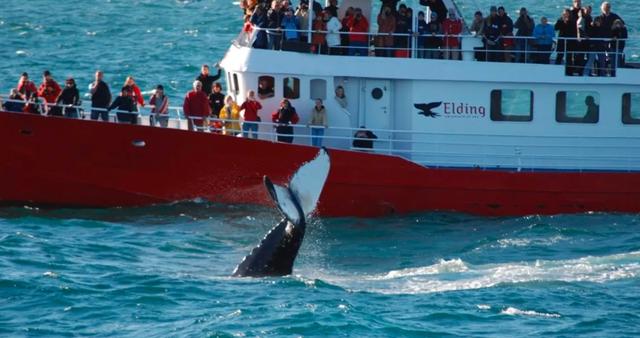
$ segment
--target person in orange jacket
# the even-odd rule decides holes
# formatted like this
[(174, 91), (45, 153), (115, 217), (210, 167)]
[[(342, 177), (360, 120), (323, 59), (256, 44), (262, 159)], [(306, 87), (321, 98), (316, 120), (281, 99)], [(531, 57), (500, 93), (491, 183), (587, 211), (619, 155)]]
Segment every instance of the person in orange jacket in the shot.
[(52, 77), (50, 72), (47, 69), (43, 74), (43, 80), (42, 84), (38, 87), (38, 96), (43, 98), (46, 104), (44, 109), (46, 113), (52, 110), (55, 112), (60, 109), (53, 109), (55, 107), (48, 105), (55, 105), (58, 97), (62, 91), (61, 87), (59, 85)]

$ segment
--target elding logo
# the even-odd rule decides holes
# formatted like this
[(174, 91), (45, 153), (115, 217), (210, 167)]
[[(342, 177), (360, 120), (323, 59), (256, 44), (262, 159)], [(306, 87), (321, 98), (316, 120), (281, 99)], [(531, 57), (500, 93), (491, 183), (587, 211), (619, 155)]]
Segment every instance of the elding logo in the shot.
[(442, 105), (442, 101), (438, 102), (424, 103), (418, 103), (414, 104), (414, 107), (422, 111), (417, 114), (422, 115), (426, 117), (436, 118), (436, 117), (440, 116), (440, 113), (434, 112), (431, 110), (439, 107)]

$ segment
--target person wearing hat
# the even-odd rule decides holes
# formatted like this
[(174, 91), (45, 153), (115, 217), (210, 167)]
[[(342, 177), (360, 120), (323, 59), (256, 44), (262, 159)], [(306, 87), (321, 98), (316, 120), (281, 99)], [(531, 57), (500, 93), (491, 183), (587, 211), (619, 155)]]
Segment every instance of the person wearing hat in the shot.
[(43, 98), (46, 104), (44, 110), (48, 113), (55, 103), (62, 90), (58, 84), (53, 78), (48, 70), (43, 72), (43, 81), (38, 89), (38, 96)]
[(136, 104), (133, 97), (133, 91), (131, 87), (127, 86), (123, 86), (121, 90), (121, 94), (117, 97), (109, 107), (107, 112), (110, 112), (115, 109), (116, 110), (117, 118), (118, 122), (124, 123), (137, 124), (137, 115)]
[(56, 106), (52, 107), (59, 111), (59, 115), (62, 115), (62, 108), (64, 105), (64, 116), (70, 118), (77, 118), (79, 117), (77, 108), (80, 104), (80, 95), (79, 91), (76, 86), (75, 80), (71, 77), (65, 80), (65, 86), (61, 93), (58, 97), (56, 101)]

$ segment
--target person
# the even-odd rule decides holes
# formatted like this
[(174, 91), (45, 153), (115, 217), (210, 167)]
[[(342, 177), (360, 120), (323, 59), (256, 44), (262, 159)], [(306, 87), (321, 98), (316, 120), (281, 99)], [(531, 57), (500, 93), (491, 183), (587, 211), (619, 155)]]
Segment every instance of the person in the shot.
[(221, 78), (221, 69), (217, 63), (213, 66), (217, 68), (217, 75), (210, 75), (210, 70), (208, 64), (203, 64), (201, 67), (201, 72), (196, 79), (198, 81), (202, 84), (202, 91), (207, 95), (212, 92), (212, 87), (214, 82)]
[(460, 58), (460, 39), (459, 35), (462, 33), (462, 29), (463, 25), (461, 20), (456, 17), (456, 12), (454, 8), (450, 8), (448, 14), (449, 12), (449, 17), (443, 21), (442, 26), (443, 33), (445, 34), (444, 43), (444, 59), (459, 60)]
[(168, 98), (165, 94), (163, 85), (157, 85), (154, 93), (149, 100), (149, 104), (152, 106), (150, 118), (150, 125), (153, 126), (159, 125), (164, 128), (168, 127), (169, 116), (168, 114), (169, 102)]
[(414, 35), (417, 39), (417, 58), (426, 58), (425, 44), (426, 40), (427, 30), (428, 25), (425, 19), (425, 14), (423, 11), (419, 11), (417, 21), (417, 31)]
[(270, 8), (267, 12), (267, 27), (269, 28), (267, 31), (268, 49), (279, 50), (281, 45), (282, 33), (280, 28), (283, 15), (283, 13), (281, 10), (281, 2), (277, 0), (272, 0)]
[(526, 8), (522, 7), (519, 12), (519, 16), (514, 25), (515, 28), (517, 29), (515, 45), (516, 49), (515, 60), (516, 62), (525, 63), (529, 63), (530, 48), (531, 44), (528, 38), (533, 35), (533, 31), (535, 24), (534, 20), (529, 16)]
[(329, 6), (328, 4), (325, 8), (325, 11), (327, 11), (332, 15), (330, 16), (338, 18), (338, 11), (337, 0), (329, 0)]
[(569, 57), (569, 53), (572, 42), (573, 43), (570, 39), (574, 38), (577, 34), (575, 31), (575, 25), (572, 27), (570, 20), (571, 11), (568, 9), (564, 9), (561, 16), (554, 25), (554, 29), (558, 32), (558, 42), (556, 48), (557, 54), (555, 62), (556, 66), (562, 64), (564, 58), (568, 63)]
[(600, 106), (595, 103), (595, 100), (593, 96), (589, 95), (585, 97), (585, 103), (587, 107), (586, 112), (584, 118), (586, 122), (590, 122), (594, 123), (598, 121), (599, 107)]
[(315, 54), (327, 54), (327, 48), (326, 37), (327, 23), (329, 19), (329, 12), (321, 12), (313, 22), (313, 29), (314, 31), (312, 35), (312, 44), (315, 50)]
[(24, 101), (21, 95), (17, 89), (13, 87), (10, 91), (10, 94), (8, 98), (7, 102), (4, 103), (4, 109), (8, 112), (23, 112), (25, 104), (21, 101)]
[(359, 130), (355, 132), (352, 145), (354, 148), (367, 149), (373, 149), (373, 140), (379, 138), (374, 133), (369, 130), (367, 130), (365, 126), (361, 126)]
[(240, 107), (240, 111), (244, 111), (243, 115), (244, 119), (242, 126), (242, 136), (245, 138), (249, 137), (251, 131), (251, 138), (258, 139), (258, 124), (255, 122), (260, 122), (261, 120), (258, 114), (258, 111), (263, 108), (259, 101), (256, 100), (255, 95), (255, 91), (249, 90), (247, 93), (247, 98)]
[(483, 35), (483, 40), (484, 46), (487, 52), (485, 59), (487, 61), (500, 61), (500, 52), (502, 49), (502, 40), (501, 27), (500, 20), (497, 14), (497, 8), (494, 6), (490, 6), (490, 14), (485, 20), (485, 24), (482, 30)]
[(28, 101), (33, 95), (37, 95), (38, 89), (33, 81), (30, 81), (27, 73), (23, 71), (20, 78), (17, 86), (17, 90), (20, 95), (22, 101)]
[(141, 91), (139, 87), (135, 82), (134, 78), (132, 76), (128, 76), (125, 81), (124, 86), (127, 86), (131, 88), (132, 92), (132, 97), (135, 103), (134, 108), (137, 113), (138, 110), (138, 106), (143, 107), (144, 107), (145, 104), (143, 96)]
[(327, 10), (328, 16), (325, 13), (326, 27), (327, 33), (326, 37), (326, 41), (328, 49), (328, 54), (333, 55), (339, 55), (341, 52), (340, 48), (341, 42), (339, 33), (342, 29), (342, 25), (337, 17), (331, 10)]
[(502, 43), (502, 49), (504, 50), (503, 59), (504, 62), (512, 62), (512, 52), (511, 52), (514, 48), (515, 42), (513, 36), (513, 28), (514, 26), (513, 21), (506, 12), (504, 7), (500, 6), (498, 9), (498, 17), (500, 29), (500, 33), (502, 37), (501, 41)]
[(62, 90), (58, 83), (54, 80), (51, 74), (47, 69), (43, 73), (43, 81), (40, 85), (38, 89), (38, 96), (44, 99), (45, 106), (44, 109), (45, 113), (53, 113), (51, 114), (61, 116), (61, 109), (54, 109), (55, 102)]
[(350, 29), (348, 25), (354, 15), (354, 11), (355, 11), (354, 7), (348, 7), (344, 14), (343, 18), (341, 20), (341, 32), (342, 32), (340, 36), (342, 49), (340, 50), (340, 54), (345, 55), (349, 55), (349, 49), (350, 43), (349, 38), (350, 34), (348, 33)]
[(79, 116), (77, 107), (81, 104), (80, 95), (79, 90), (78, 90), (74, 79), (71, 77), (66, 79), (64, 88), (61, 93), (58, 97), (56, 101), (56, 107), (61, 109), (64, 104), (64, 116), (68, 118), (78, 118)]
[(349, 56), (368, 56), (368, 38), (369, 24), (367, 19), (362, 15), (362, 10), (359, 8), (354, 9), (354, 14), (347, 23), (347, 27), (349, 28), (350, 35), (349, 33)]
[(121, 93), (112, 103), (108, 108), (108, 112), (114, 109), (118, 111), (116, 113), (118, 122), (123, 123), (137, 124), (137, 115), (136, 103), (133, 97), (133, 89), (128, 86), (123, 86), (121, 89)]
[(425, 5), (429, 7), (431, 11), (437, 14), (437, 19), (438, 23), (442, 24), (447, 17), (448, 12), (447, 9), (446, 5), (444, 4), (443, 0), (421, 0), (419, 4)]
[(590, 50), (589, 57), (585, 66), (584, 76), (591, 76), (592, 74), (594, 60), (597, 64), (597, 70), (596, 75), (601, 76), (606, 76), (607, 71), (606, 68), (606, 53), (608, 46), (606, 39), (607, 35), (606, 29), (603, 26), (602, 17), (596, 17), (593, 21), (590, 30), (590, 34), (593, 39), (589, 40), (589, 48)]
[(543, 16), (540, 20), (540, 24), (536, 25), (533, 31), (533, 35), (535, 39), (536, 54), (534, 55), (534, 59), (536, 63), (545, 64), (549, 64), (552, 47), (554, 42), (553, 38), (555, 35), (553, 27), (548, 23), (548, 19)]
[(298, 18), (294, 14), (293, 8), (289, 8), (285, 11), (285, 15), (282, 19), (280, 27), (283, 29), (283, 41), (295, 41), (299, 40), (300, 35), (298, 30), (300, 30), (300, 24)]
[[(604, 1), (601, 5), (601, 14), (598, 18), (600, 19), (603, 32), (605, 38), (613, 38), (613, 25), (616, 20), (620, 20), (623, 25), (624, 21), (616, 14), (611, 11), (611, 5), (608, 1)], [(611, 55), (617, 52), (616, 41), (613, 40), (606, 44), (606, 52)], [(615, 77), (615, 70), (617, 66), (618, 62), (617, 63), (618, 57), (611, 57), (612, 61), (611, 62), (611, 75)]]
[(482, 36), (482, 30), (484, 26), (484, 20), (483, 15), (481, 11), (476, 11), (474, 14), (474, 18), (470, 27), (470, 32), (475, 36)]
[(289, 143), (293, 143), (293, 128), (290, 124), (298, 124), (299, 118), (295, 109), (290, 103), (289, 99), (283, 99), (280, 103), (280, 108), (272, 114), (272, 122), (277, 124), (276, 128), (277, 138), (279, 142)]
[(312, 109), (310, 121), (308, 125), (311, 129), (311, 140), (313, 146), (321, 147), (324, 134), (325, 130), (328, 126), (326, 112), (325, 108), (321, 99), (316, 99), (315, 102), (314, 108)]
[(185, 96), (183, 104), (183, 109), (185, 116), (188, 120), (188, 130), (194, 130), (203, 129), (206, 119), (210, 114), (210, 109), (208, 97), (202, 89), (203, 87), (202, 83), (198, 80), (195, 80), (192, 85), (193, 90), (188, 92)]
[(231, 95), (227, 95), (224, 99), (224, 104), (218, 113), (219, 114), (219, 118), (223, 120), (224, 131), (223, 134), (226, 135), (237, 136), (240, 132), (240, 111), (241, 109), (236, 103)]
[(393, 34), (396, 28), (396, 17), (388, 6), (384, 6), (379, 13), (377, 18), (378, 30), (378, 34), (375, 38), (376, 56), (392, 56), (392, 49), (394, 45), (394, 39)]
[[(309, 22), (311, 19), (311, 23), (313, 26), (315, 21), (321, 16), (314, 16), (314, 14), (310, 14), (309, 6), (308, 4), (308, 0), (300, 0), (299, 6), (295, 9), (294, 16), (298, 23), (298, 29), (301, 31), (298, 34), (300, 41), (307, 42), (308, 38), (307, 30), (309, 29)], [(313, 29), (315, 30), (315, 26)]]
[(98, 120), (98, 117), (104, 121), (109, 121), (109, 116), (107, 110), (110, 104), (112, 99), (110, 90), (107, 84), (103, 80), (103, 72), (99, 70), (95, 72), (95, 79), (90, 88), (92, 107), (91, 116), (90, 116), (92, 120)]
[(432, 59), (441, 59), (441, 54), (440, 49), (442, 45), (442, 25), (438, 22), (437, 17), (437, 13), (433, 12), (431, 14), (431, 19), (426, 27), (426, 32), (427, 36), (425, 39), (425, 58)]
[(411, 19), (407, 12), (407, 8), (405, 4), (400, 4), (398, 10), (395, 14), (395, 27), (393, 39), (394, 40), (393, 45), (394, 49), (391, 54), (391, 56), (399, 57), (403, 57), (405, 58), (410, 56), (410, 51), (409, 34), (411, 33), (412, 25)]
[(613, 22), (611, 30), (612, 35), (611, 48), (615, 53), (615, 61), (612, 72), (612, 76), (615, 76), (615, 68), (620, 67), (624, 67), (625, 63), (624, 50), (626, 46), (626, 39), (628, 39), (628, 31), (624, 22), (622, 19), (618, 19)]
[(259, 78), (258, 89), (258, 97), (261, 99), (265, 99), (270, 98), (274, 96), (274, 88), (273, 77), (271, 77), (263, 76)]
[(224, 105), (225, 95), (221, 91), (222, 87), (220, 82), (215, 82), (213, 86), (212, 92), (208, 96), (208, 98), (211, 110), (211, 117), (218, 118), (221, 109)]
[[(245, 31), (247, 36), (255, 35), (252, 47), (259, 49), (268, 49), (268, 44), (266, 28), (268, 27), (268, 20), (266, 10), (263, 6), (259, 5), (255, 9), (249, 20), (249, 27), (246, 27)], [(250, 26), (252, 25), (260, 29), (256, 30), (258, 31), (252, 32), (248, 31), (254, 29)]]
[(338, 85), (335, 90), (335, 100), (337, 101), (341, 108), (346, 109), (348, 105), (347, 99), (343, 86), (339, 85)]

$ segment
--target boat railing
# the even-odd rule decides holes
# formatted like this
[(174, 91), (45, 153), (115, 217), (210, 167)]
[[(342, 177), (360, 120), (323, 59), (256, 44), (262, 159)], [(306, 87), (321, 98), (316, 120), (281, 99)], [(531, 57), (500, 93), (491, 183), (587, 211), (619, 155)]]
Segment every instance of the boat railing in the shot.
[[(597, 135), (581, 136), (561, 135), (545, 136), (542, 143), (539, 136), (524, 135), (476, 133), (434, 132), (371, 128), (366, 129), (378, 138), (355, 136), (364, 129), (358, 128), (331, 126), (327, 128), (300, 123), (288, 125), (293, 128), (293, 143), (305, 145), (314, 145), (314, 139), (331, 148), (354, 150), (401, 157), (422, 165), (435, 167), (440, 166), (490, 166), (497, 161), (518, 169), (530, 167), (556, 169), (563, 169), (563, 165), (557, 163), (549, 164), (550, 159), (566, 164), (566, 169), (576, 169), (576, 164), (580, 170), (602, 169), (602, 163), (607, 163), (607, 169), (626, 170), (640, 170), (640, 148), (636, 147), (637, 138), (621, 136), (601, 136)], [(166, 127), (176, 129), (187, 129), (191, 127), (194, 132), (200, 132), (221, 134), (231, 137), (243, 137), (242, 125), (246, 121), (211, 117), (184, 116), (180, 107), (171, 107), (167, 119)], [(279, 136), (288, 136), (277, 132), (278, 123), (259, 121), (255, 121), (259, 128), (256, 134), (258, 139), (277, 142)], [(152, 116), (158, 116), (150, 112), (150, 106), (135, 112), (113, 110), (109, 112), (109, 123), (118, 122), (117, 112), (134, 114), (138, 124), (153, 125)], [(77, 119), (90, 119), (90, 110), (107, 111), (104, 109), (82, 106), (59, 105), (64, 108), (75, 108), (78, 112)], [(317, 136), (312, 133), (313, 128), (320, 128), (324, 130), (323, 136)], [(34, 103), (26, 101), (5, 99), (4, 102), (14, 102), (22, 104)], [(372, 146), (359, 146), (358, 143)], [(56, 105), (46, 104), (51, 107)]]
[[(531, 36), (501, 36), (495, 41), (474, 32), (454, 35), (442, 34), (351, 32), (333, 32), (317, 30), (311, 31), (311, 35), (322, 34), (335, 34), (351, 36), (365, 36), (365, 45), (344, 45), (332, 46), (330, 51), (311, 44), (312, 38), (288, 40), (283, 38), (286, 32), (294, 32), (298, 34), (309, 34), (308, 30), (271, 29), (255, 27), (251, 33), (242, 32), (235, 41), (236, 45), (247, 47), (253, 46), (259, 31), (264, 31), (268, 34), (275, 34), (280, 39), (279, 43), (264, 48), (316, 54), (329, 54), (408, 58), (490, 61), (500, 62), (543, 63), (558, 63), (567, 64), (565, 55), (580, 54), (584, 57), (584, 62), (590, 63), (594, 60), (605, 60), (611, 68), (623, 67), (628, 61), (626, 55), (632, 55), (632, 59), (636, 58), (640, 51), (635, 45), (626, 46), (633, 39), (599, 38), (583, 38), (553, 37), (553, 44), (543, 49), (536, 49), (538, 38)], [(435, 47), (426, 47), (428, 39), (437, 39), (441, 45)], [(388, 46), (380, 42), (381, 38), (391, 38), (395, 43)], [(587, 65), (578, 63), (568, 65), (575, 68), (583, 68)], [(457, 41), (456, 46), (448, 46), (447, 41)]]

